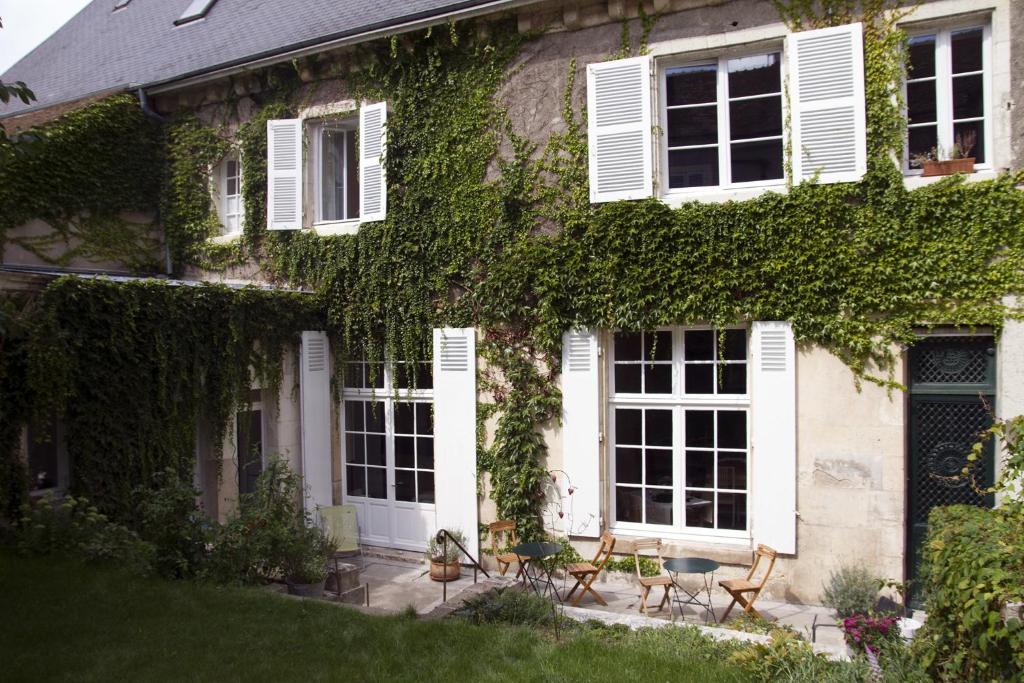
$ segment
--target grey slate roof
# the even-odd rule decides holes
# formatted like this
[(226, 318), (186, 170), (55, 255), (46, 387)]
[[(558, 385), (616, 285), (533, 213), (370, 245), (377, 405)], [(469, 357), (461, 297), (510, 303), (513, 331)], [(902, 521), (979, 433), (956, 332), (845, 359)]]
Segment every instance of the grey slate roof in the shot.
[(493, 0), (282, 0), (218, 0), (204, 19), (176, 27), (174, 23), (192, 0), (132, 0), (126, 8), (113, 12), (117, 0), (94, 0), (55, 33), (0, 77), (5, 82), (24, 80), (39, 99), (29, 107), (18, 102), (0, 107), (0, 117), (78, 99), (84, 96), (114, 88), (146, 86), (248, 61), (254, 58), (411, 21), (483, 5), (502, 4)]

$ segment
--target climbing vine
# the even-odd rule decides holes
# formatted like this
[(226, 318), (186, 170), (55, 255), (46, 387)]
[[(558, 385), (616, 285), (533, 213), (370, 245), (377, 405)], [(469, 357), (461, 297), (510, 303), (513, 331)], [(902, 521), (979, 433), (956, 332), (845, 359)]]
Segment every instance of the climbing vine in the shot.
[[(294, 83), (267, 100), (229, 142), (220, 131), (185, 118), (169, 128), (164, 217), (177, 265), (251, 262), (277, 282), (317, 291), (322, 307), (338, 360), (364, 356), (370, 361), (424, 359), (431, 355), (429, 330), (440, 325), (480, 328), (479, 461), (500, 516), (518, 519), (525, 536), (540, 535), (547, 444), (540, 431), (558, 415), (561, 334), (569, 328), (634, 329), (699, 323), (722, 326), (758, 320), (790, 319), (799, 342), (824, 347), (848, 364), (855, 376), (895, 387), (895, 347), (913, 341), (918, 327), (938, 324), (1000, 327), (1008, 313), (1003, 296), (1024, 291), (1024, 197), (1015, 187), (1024, 177), (1010, 174), (984, 183), (952, 178), (908, 192), (895, 160), (902, 152), (903, 126), (899, 87), (907, 62), (895, 4), (887, 0), (778, 0), (775, 7), (794, 30), (861, 20), (864, 25), (870, 169), (861, 183), (831, 185), (805, 183), (739, 203), (687, 202), (674, 209), (655, 199), (592, 205), (588, 197), (586, 121), (572, 60), (562, 100), (562, 127), (541, 144), (518, 135), (500, 96), (524, 38), (511, 27), (492, 27), (488, 35), (470, 22), (379, 41), (355, 54), (359, 70), (342, 72), (353, 95), (367, 101), (388, 100), (388, 219), (361, 225), (356, 235), (320, 236), (311, 231), (266, 231), (266, 120), (296, 115)], [(178, 405), (169, 397), (194, 397), (198, 407), (222, 418), (242, 384), (244, 363), (267, 363), (240, 351), (258, 347), (276, 358), (306, 321), (285, 310), (295, 299), (187, 288), (156, 290), (61, 284), (48, 300), (48, 328), (62, 340), (58, 351), (34, 354), (37, 381), (50, 372), (81, 434), (95, 454), (111, 443), (97, 437), (115, 421), (112, 414), (86, 416), (80, 406), (83, 395), (113, 410), (136, 399), (125, 389), (96, 390), (70, 370), (100, 364), (105, 343), (137, 349), (146, 335), (162, 340), (159, 354), (145, 365), (139, 356), (123, 370), (163, 378), (157, 404), (146, 403), (146, 415)], [(243, 160), (244, 235), (219, 256), (207, 246), (212, 216), (204, 172), (229, 144), (237, 144)], [(120, 453), (138, 471), (154, 466), (147, 458), (185, 458), (184, 436), (196, 417), (177, 407), (168, 423), (143, 419)], [(169, 383), (164, 374), (191, 352), (208, 373), (230, 365), (215, 403), (205, 403), (196, 378)], [(179, 341), (139, 303), (142, 290), (153, 307), (172, 306), (171, 319), (191, 330)], [(633, 54), (632, 28), (640, 26), (636, 52), (643, 53), (656, 17), (625, 23), (620, 54)], [(214, 319), (221, 304), (239, 314), (254, 305), (256, 319), (279, 331), (273, 338), (232, 317)], [(138, 332), (103, 339), (91, 326), (110, 326), (122, 316), (134, 322)], [(189, 316), (205, 324), (228, 325), (228, 340), (198, 329)], [(325, 69), (312, 82), (338, 78), (340, 70)], [(495, 421), (490, 443), (483, 423)], [(163, 436), (163, 450), (148, 448)]]

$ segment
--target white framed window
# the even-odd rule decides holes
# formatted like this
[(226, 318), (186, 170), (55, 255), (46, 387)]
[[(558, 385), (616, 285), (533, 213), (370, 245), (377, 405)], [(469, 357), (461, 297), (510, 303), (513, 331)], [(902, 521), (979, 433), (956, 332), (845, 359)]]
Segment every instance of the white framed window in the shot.
[(260, 390), (253, 390), (249, 405), (243, 410), (237, 410), (235, 424), (235, 439), (238, 468), (238, 490), (240, 495), (253, 493), (256, 489), (256, 483), (266, 464), (265, 440), (266, 434), (263, 408)]
[(344, 436), (343, 442), (344, 486), (346, 497), (360, 499), (431, 505), (435, 504), (435, 482), (432, 363), (427, 362), (382, 364), (373, 369), (366, 361), (347, 362), (342, 397)]
[(749, 537), (750, 499), (748, 330), (741, 328), (724, 329), (674, 327), (645, 332), (616, 332), (611, 337), (609, 392), (609, 501), (613, 528), (626, 533), (641, 532), (671, 537), (673, 533), (741, 538)]
[(358, 116), (341, 119), (319, 122), (313, 128), (315, 150), (314, 155), (315, 198), (315, 223), (331, 223), (360, 220), (360, 198), (357, 136), (359, 124)]
[(242, 185), (242, 172), (240, 158), (237, 152), (229, 152), (218, 165), (215, 174), (217, 197), (217, 207), (224, 235), (236, 235), (242, 233), (243, 212), (244, 212), (241, 189)]
[(908, 123), (904, 169), (910, 173), (920, 170), (914, 158), (935, 151), (939, 159), (948, 159), (954, 145), (961, 149), (971, 148), (965, 156), (974, 156), (977, 167), (990, 167), (991, 141), (990, 44), (990, 28), (988, 23), (912, 33), (909, 39), (909, 68), (905, 91)]
[(778, 49), (758, 53), (726, 56), (690, 62), (667, 61), (660, 70), (661, 161), (664, 193), (684, 193), (719, 188), (777, 185), (784, 183), (784, 99), (782, 93), (782, 50)]

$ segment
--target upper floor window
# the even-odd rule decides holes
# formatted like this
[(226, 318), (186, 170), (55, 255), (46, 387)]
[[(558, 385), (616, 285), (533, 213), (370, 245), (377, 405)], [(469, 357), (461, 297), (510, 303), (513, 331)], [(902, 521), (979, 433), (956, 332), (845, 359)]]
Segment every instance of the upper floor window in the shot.
[(780, 52), (772, 52), (735, 58), (722, 58), (704, 62), (666, 68), (662, 74), (662, 88), (664, 141), (662, 162), (669, 191), (700, 187), (715, 187), (778, 182), (784, 179), (783, 111)]
[(944, 30), (912, 36), (909, 41), (910, 67), (906, 84), (906, 98), (908, 121), (907, 150), (907, 169), (919, 169), (922, 157), (945, 159), (953, 156), (955, 147), (959, 156), (974, 157), (977, 164), (986, 164), (988, 153), (987, 144), (989, 110), (986, 81), (988, 70), (987, 43), (987, 26)]
[(231, 152), (220, 163), (215, 174), (218, 198), (217, 205), (224, 234), (239, 234), (242, 230), (242, 224), (243, 208), (241, 192), (241, 163), (237, 152)]
[(321, 222), (356, 220), (360, 217), (359, 196), (359, 173), (357, 139), (358, 120), (354, 118), (345, 120), (326, 122), (318, 126), (316, 141), (318, 148), (316, 172), (318, 176), (317, 180), (316, 221)]

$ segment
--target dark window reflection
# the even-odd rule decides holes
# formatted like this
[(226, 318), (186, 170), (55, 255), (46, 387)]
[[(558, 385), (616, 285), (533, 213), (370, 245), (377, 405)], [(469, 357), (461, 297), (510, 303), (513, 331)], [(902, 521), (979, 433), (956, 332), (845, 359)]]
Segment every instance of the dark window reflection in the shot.
[(777, 92), (781, 90), (779, 53), (761, 55), (729, 60), (727, 64), (730, 97), (742, 97), (768, 93)]
[(935, 76), (935, 36), (916, 36), (909, 39), (909, 56), (910, 64), (908, 78), (915, 79)]
[(731, 145), (731, 166), (733, 183), (751, 182), (783, 178), (783, 141), (780, 139)]
[(717, 147), (669, 151), (669, 188), (681, 188), (707, 186), (715, 186), (719, 184), (719, 172), (718, 151)]
[(982, 47), (983, 43), (983, 32), (981, 28), (972, 28), (953, 32), (951, 36), (952, 58), (952, 72), (955, 74), (968, 72), (981, 71), (983, 67)]
[(668, 69), (666, 73), (667, 105), (671, 106), (695, 104), (713, 102), (717, 101), (717, 63), (706, 65), (679, 67)]

